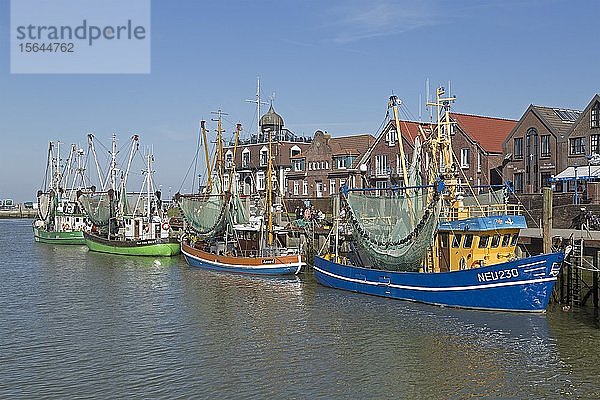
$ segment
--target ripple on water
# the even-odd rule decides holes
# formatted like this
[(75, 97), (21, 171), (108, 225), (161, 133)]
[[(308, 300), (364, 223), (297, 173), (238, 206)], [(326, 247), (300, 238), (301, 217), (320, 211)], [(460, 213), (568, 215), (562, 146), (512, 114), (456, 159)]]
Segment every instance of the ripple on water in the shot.
[(500, 398), (599, 398), (597, 379), (600, 363), (598, 330), (576, 315), (553, 310), (546, 316), (464, 311), (389, 300), (335, 290), (317, 285), (311, 277), (276, 279), (230, 275), (189, 268), (180, 257), (161, 259), (112, 256), (88, 252), (84, 246), (46, 246), (33, 242), (29, 221), (0, 221), (0, 305), (0, 398), (273, 398), (463, 398), (481, 396)]

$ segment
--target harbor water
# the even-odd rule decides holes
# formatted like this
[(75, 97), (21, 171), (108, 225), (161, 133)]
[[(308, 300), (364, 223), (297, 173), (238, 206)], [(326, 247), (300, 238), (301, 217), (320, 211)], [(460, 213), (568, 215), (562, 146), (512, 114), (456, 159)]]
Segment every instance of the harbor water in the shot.
[(309, 274), (293, 278), (260, 278), (216, 273), (188, 267), (182, 257), (154, 259), (89, 253), (85, 247), (35, 244), (29, 220), (0, 220), (0, 399), (213, 398), (311, 398), (476, 398), (600, 398), (600, 332), (593, 319), (582, 312), (565, 312), (555, 306), (545, 315), (468, 311), (417, 304), (340, 291), (318, 285)]

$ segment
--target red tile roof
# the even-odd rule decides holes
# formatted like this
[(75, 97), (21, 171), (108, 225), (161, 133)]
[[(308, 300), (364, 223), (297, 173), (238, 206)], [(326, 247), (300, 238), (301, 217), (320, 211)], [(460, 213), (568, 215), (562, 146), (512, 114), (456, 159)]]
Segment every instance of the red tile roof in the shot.
[[(400, 127), (400, 131), (405, 138), (409, 139), (410, 143), (414, 143), (414, 139), (421, 134), (420, 133), (419, 126), (421, 126), (427, 136), (429, 134), (428, 132), (431, 128), (431, 124), (424, 122), (420, 122), (399, 120)], [(390, 123), (395, 128), (395, 123), (393, 119)]]
[(363, 154), (373, 143), (375, 139), (371, 134), (362, 134), (361, 135), (357, 135), (338, 137), (331, 137), (328, 143), (331, 149), (333, 155), (354, 155), (358, 156)]
[(457, 122), (461, 130), (467, 134), (471, 139), (479, 143), (486, 151), (498, 153), (502, 153), (502, 143), (519, 121), (506, 119), (457, 113), (450, 113), (452, 119)]

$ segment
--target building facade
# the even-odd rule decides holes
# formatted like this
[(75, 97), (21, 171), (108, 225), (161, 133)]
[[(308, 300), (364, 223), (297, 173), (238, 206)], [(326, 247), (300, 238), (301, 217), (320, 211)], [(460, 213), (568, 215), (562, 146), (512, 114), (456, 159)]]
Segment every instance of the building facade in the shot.
[(339, 193), (341, 186), (347, 183), (353, 187), (361, 187), (360, 176), (358, 168), (358, 162), (366, 150), (374, 143), (375, 139), (372, 135), (368, 134), (334, 137), (322, 131), (316, 131), (311, 144), (306, 150), (292, 157), (292, 168), (286, 173), (287, 183), (286, 197), (294, 199), (307, 198), (323, 198)]
[[(540, 193), (543, 187), (551, 185), (549, 179), (563, 170), (569, 162), (570, 157), (575, 160), (585, 153), (582, 139), (573, 140), (573, 155), (568, 157), (568, 150), (569, 136), (575, 123), (581, 115), (581, 111), (569, 109), (530, 105), (503, 143), (504, 158), (506, 163), (503, 170), (504, 178), (512, 181), (516, 193)], [(557, 185), (556, 190), (563, 191), (562, 185)]]
[[(451, 119), (453, 123), (452, 147), (455, 159), (454, 163), (458, 172), (459, 183), (466, 185), (477, 186), (493, 185), (502, 183), (501, 170), (503, 157), (502, 150), (502, 142), (517, 122), (512, 120), (464, 114), (451, 113)], [(402, 185), (403, 178), (398, 146), (395, 121), (389, 121), (385, 126), (373, 145), (367, 151), (359, 163), (363, 165), (364, 179), (368, 186), (382, 188), (392, 185)], [(430, 136), (434, 128), (433, 124), (413, 121), (400, 121), (400, 126), (403, 148), (406, 159), (407, 168), (413, 157), (415, 138), (421, 137), (421, 141)]]
[(271, 151), (274, 168), (274, 185), (278, 185), (279, 191), (285, 194), (285, 173), (291, 169), (291, 158), (307, 149), (311, 143), (311, 138), (297, 136), (284, 127), (284, 119), (276, 113), (271, 105), (267, 113), (260, 118), (260, 132), (245, 140), (240, 140), (236, 150), (233, 143), (224, 148), (224, 156), (225, 166), (228, 171), (235, 164), (236, 178), (239, 192), (244, 196), (252, 196), (265, 190), (266, 186), (269, 146), (269, 134), (271, 138)]

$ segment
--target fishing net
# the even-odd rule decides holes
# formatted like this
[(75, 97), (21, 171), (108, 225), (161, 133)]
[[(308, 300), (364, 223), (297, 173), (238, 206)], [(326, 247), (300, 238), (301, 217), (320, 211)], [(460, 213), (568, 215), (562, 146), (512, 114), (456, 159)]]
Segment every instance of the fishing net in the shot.
[(55, 212), (56, 205), (57, 199), (53, 192), (48, 193), (41, 193), (38, 198), (38, 214), (41, 220), (47, 222), (54, 216)]
[[(399, 190), (376, 191), (377, 197), (363, 192), (350, 192), (346, 195), (345, 200), (353, 228), (353, 234), (356, 242), (360, 248), (378, 268), (397, 271), (417, 271), (428, 250), (432, 244), (437, 225), (442, 203), (441, 198), (434, 191), (432, 187), (422, 187)], [(407, 172), (408, 187), (422, 186), (422, 162), (420, 141), (416, 140), (412, 161)]]
[(218, 195), (206, 195), (204, 196), (181, 196), (178, 201), (182, 214), (187, 222), (198, 234), (205, 235), (216, 233), (222, 228), (226, 219), (228, 200), (226, 196)]
[(87, 216), (91, 222), (102, 227), (108, 225), (110, 219), (113, 214), (111, 211), (111, 202), (108, 193), (100, 193), (96, 194), (84, 194), (79, 197), (79, 200)]
[(353, 226), (353, 234), (357, 243), (363, 252), (374, 262), (378, 268), (397, 271), (417, 271), (428, 249), (432, 244), (442, 203), (436, 195), (426, 207), (417, 210), (415, 205), (426, 203), (428, 195), (425, 189), (416, 195), (408, 196), (403, 193), (389, 194), (377, 197), (359, 193), (350, 192), (345, 200), (350, 212), (350, 219)]

